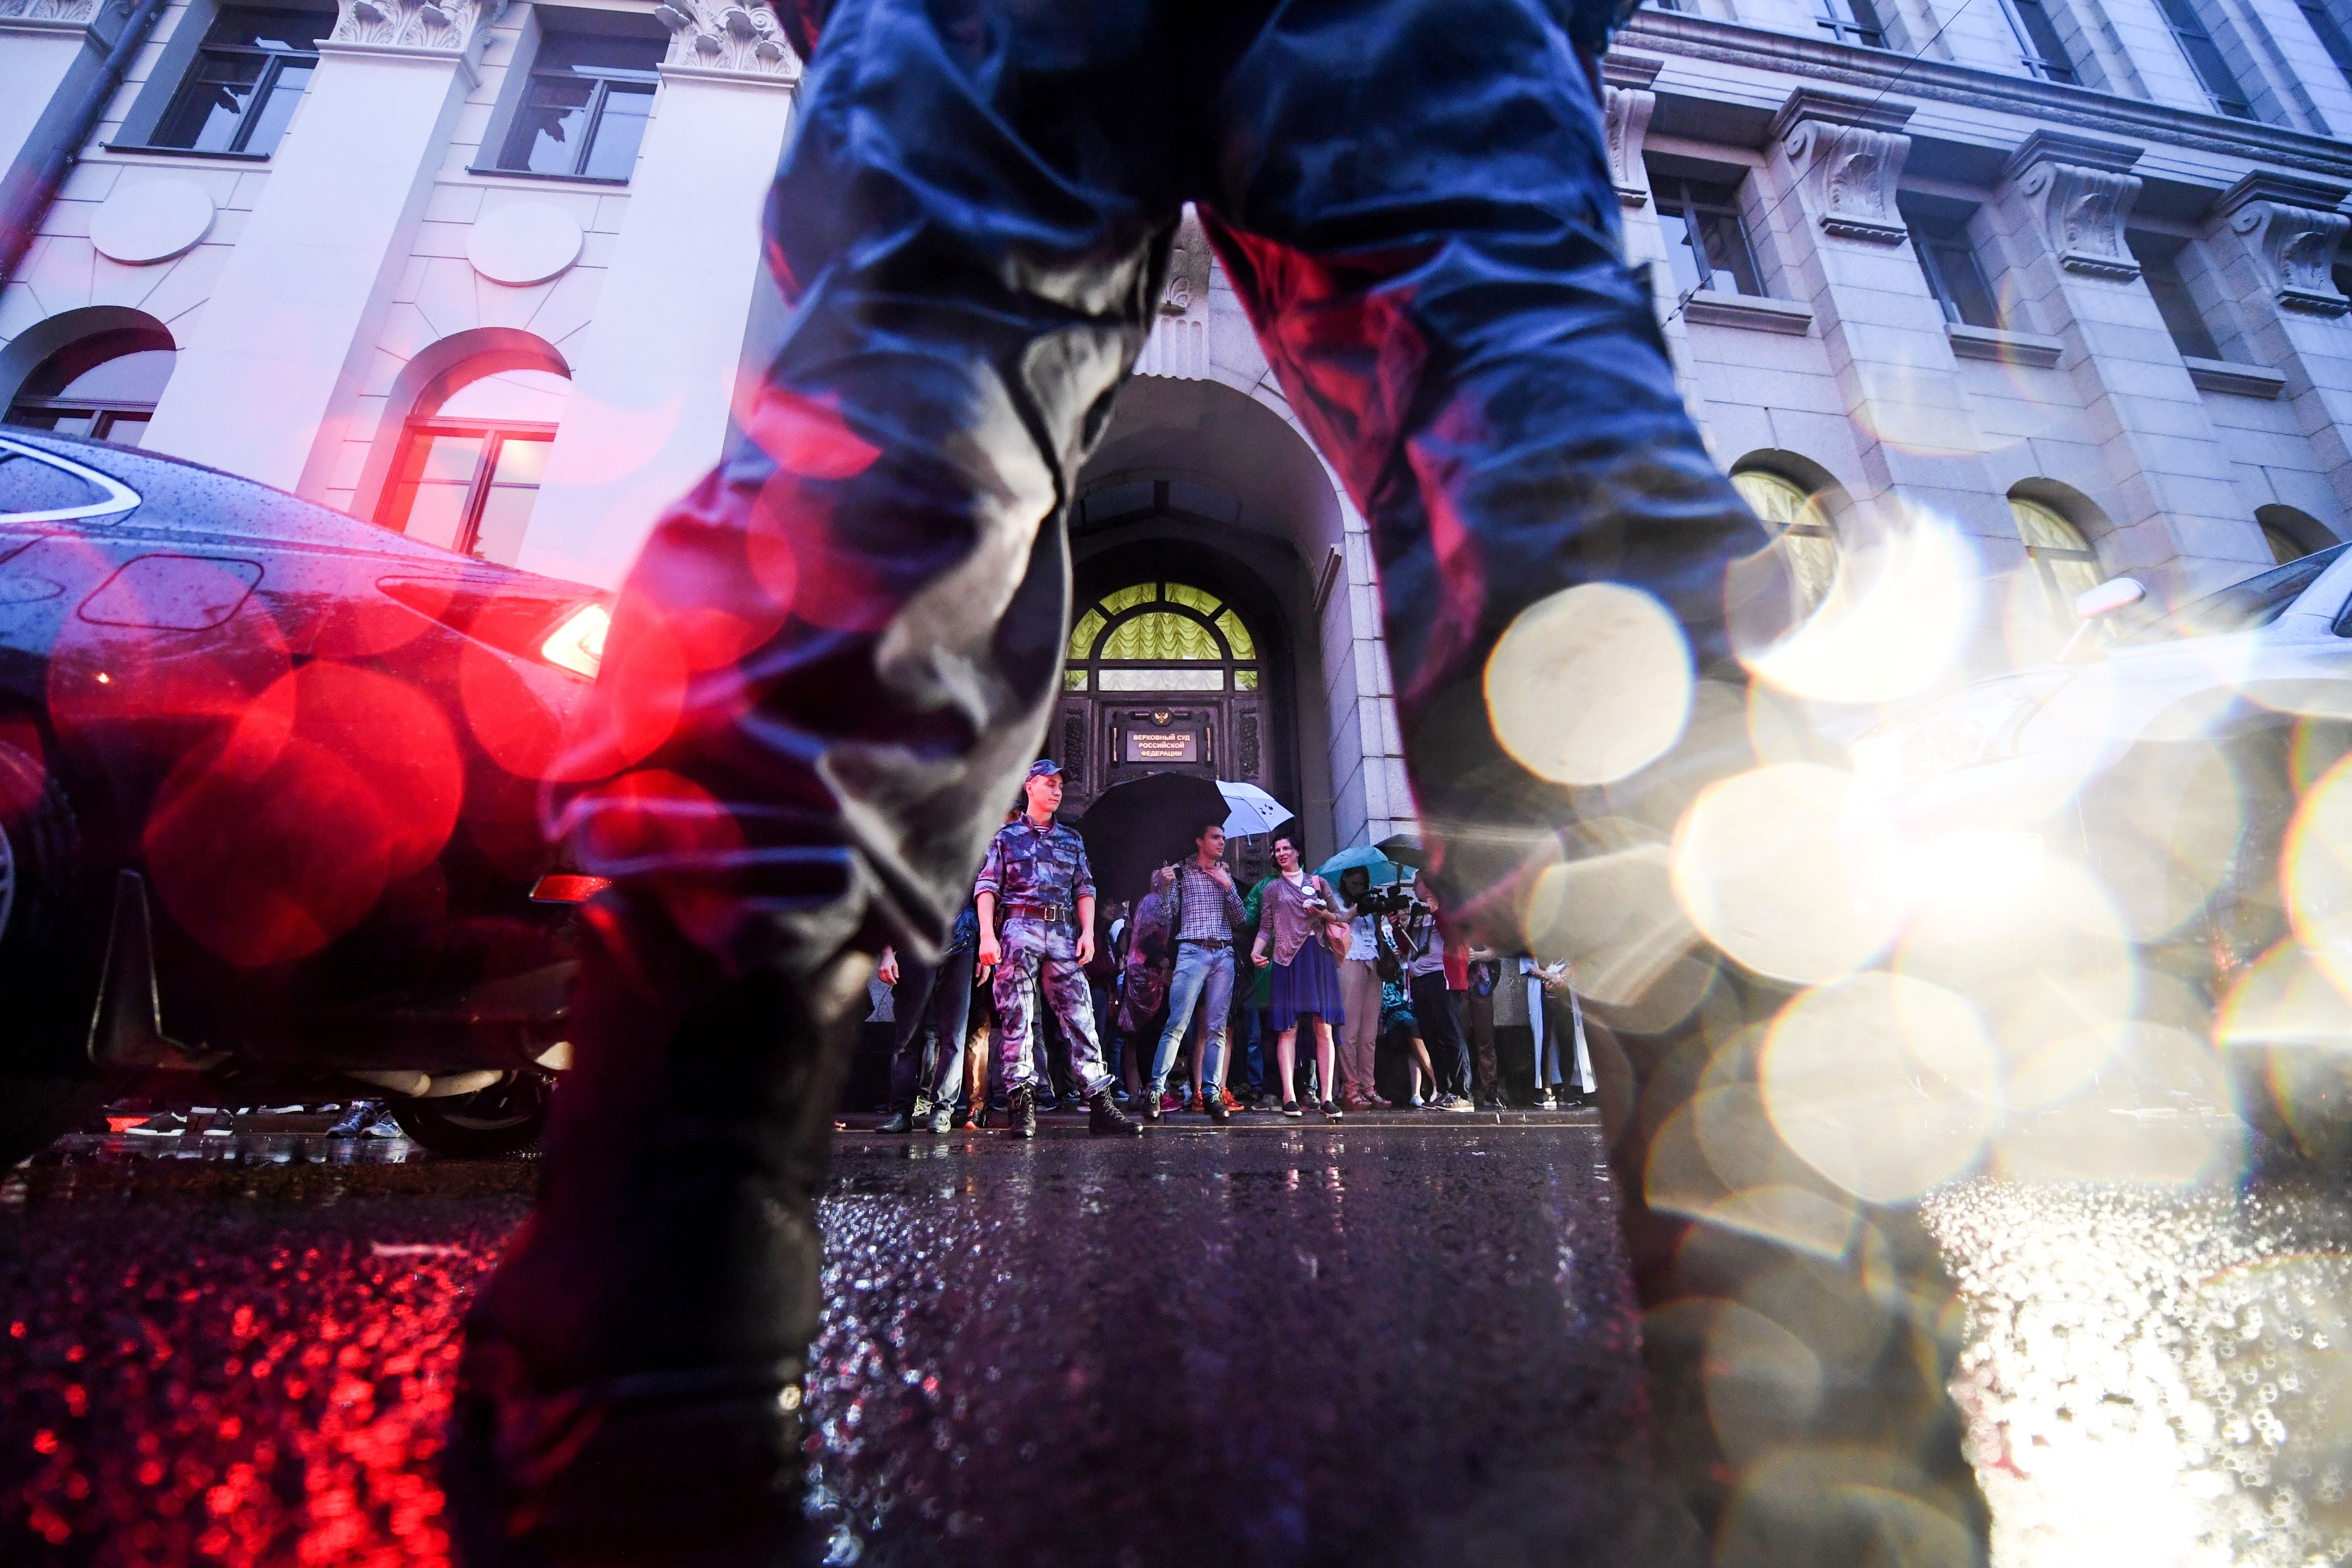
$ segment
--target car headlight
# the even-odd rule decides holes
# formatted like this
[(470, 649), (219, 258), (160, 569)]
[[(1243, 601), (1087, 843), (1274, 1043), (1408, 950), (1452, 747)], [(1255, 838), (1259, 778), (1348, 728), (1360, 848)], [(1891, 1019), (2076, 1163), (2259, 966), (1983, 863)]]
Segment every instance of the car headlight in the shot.
[(1982, 682), (1926, 708), (1882, 724), (1859, 738), (1850, 749), (1857, 773), (1874, 783), (1892, 784), (1925, 778), (2015, 752), (2017, 734), (2026, 720), (2073, 677), (2068, 673), (2052, 672)]
[(605, 637), (612, 619), (604, 605), (591, 602), (568, 617), (543, 641), (539, 655), (550, 663), (593, 679), (600, 671)]

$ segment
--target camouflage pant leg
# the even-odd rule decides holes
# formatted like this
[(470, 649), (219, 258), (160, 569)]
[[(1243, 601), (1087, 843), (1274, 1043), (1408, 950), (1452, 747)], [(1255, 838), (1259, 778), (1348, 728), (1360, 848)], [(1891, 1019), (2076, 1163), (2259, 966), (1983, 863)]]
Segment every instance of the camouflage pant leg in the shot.
[(1016, 918), (1006, 921), (1002, 941), (1003, 956), (993, 984), (998, 1022), (998, 1052), (1005, 1088), (1034, 1084), (1036, 1077), (1030, 1047), (1033, 1006), (1039, 1001), (1056, 1016), (1069, 1043), (1071, 1076), (1088, 1097), (1110, 1085), (1094, 1026), (1092, 997), (1076, 954), (1076, 931), (1068, 926)]

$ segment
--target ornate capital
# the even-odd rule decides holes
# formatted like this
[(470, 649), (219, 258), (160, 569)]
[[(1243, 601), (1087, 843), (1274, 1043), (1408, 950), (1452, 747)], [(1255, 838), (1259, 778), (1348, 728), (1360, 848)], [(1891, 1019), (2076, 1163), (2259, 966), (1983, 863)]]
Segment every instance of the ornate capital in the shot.
[(798, 80), (803, 62), (788, 40), (773, 7), (764, 3), (740, 4), (733, 0), (664, 0), (654, 14), (673, 34), (664, 68), (787, 83)]
[(504, 0), (339, 0), (338, 22), (327, 42), (336, 45), (386, 48), (405, 52), (439, 53), (457, 58), (465, 56), (479, 34), (503, 9)]
[(2263, 269), (2265, 283), (2284, 309), (2328, 317), (2341, 316), (2352, 310), (2352, 301), (2336, 289), (2332, 274), (2338, 246), (2352, 225), (2352, 218), (2334, 209), (2347, 194), (2344, 188), (2286, 176), (2250, 173), (2225, 194), (2218, 207), (2231, 231), (2242, 237)]
[(1204, 226), (1196, 213), (1187, 206), (1171, 248), (1169, 275), (1158, 312), (1164, 317), (1202, 317), (1207, 310), (1211, 281), (1213, 253)]
[(1899, 244), (1907, 235), (1895, 201), (1899, 179), (1910, 145), (1909, 136), (1854, 124), (1837, 124), (1808, 119), (1787, 130), (1782, 146), (1800, 174), (1800, 195), (1826, 234), (1880, 244)]
[(2143, 184), (2138, 177), (2115, 170), (2044, 160), (2026, 168), (2017, 182), (2018, 192), (2026, 199), (2061, 267), (2082, 275), (2125, 282), (2137, 279), (2140, 270), (2125, 240), (2128, 216)]
[(21, 28), (37, 31), (79, 31), (95, 21), (100, 0), (0, 0), (0, 28)]
[(1650, 199), (1649, 184), (1643, 157), (1643, 142), (1656, 103), (1656, 95), (1648, 89), (1606, 87), (1603, 119), (1607, 151), (1614, 188), (1625, 206), (1641, 207)]

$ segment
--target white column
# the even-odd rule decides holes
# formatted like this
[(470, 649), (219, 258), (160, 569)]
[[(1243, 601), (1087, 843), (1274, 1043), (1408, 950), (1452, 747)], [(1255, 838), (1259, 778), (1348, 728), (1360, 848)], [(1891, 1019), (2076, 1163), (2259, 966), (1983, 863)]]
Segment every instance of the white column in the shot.
[[(47, 110), (79, 54), (98, 11), (97, 0), (0, 0), (0, 173), (5, 173), (21, 155), (37, 123)], [(94, 41), (95, 53), (103, 54), (103, 39)]]
[(2125, 234), (2142, 181), (2128, 172), (2140, 150), (2065, 132), (2036, 130), (2009, 160), (2007, 183), (1994, 216), (2009, 231), (2013, 265), (2005, 287), (2065, 343), (2059, 367), (2068, 374), (2111, 478), (2097, 499), (2115, 528), (2100, 546), (2103, 568), (2143, 576), (2167, 598), (2176, 599), (2220, 587), (2270, 562), (2235, 484), (2234, 465), (2128, 248)]
[(1968, 403), (1942, 312), (1910, 247), (1896, 197), (1911, 140), (1904, 131), (1913, 106), (1797, 88), (1776, 117), (1770, 140), (1780, 177), (1798, 199), (1780, 221), (1802, 232), (1787, 281), (1790, 294), (1810, 304), (1853, 426), (1866, 475), (1874, 489), (1933, 509), (1980, 541), (1990, 565), (2005, 566), (2021, 559), (2021, 543), (1982, 461), (1988, 447)]
[[(2241, 178), (2217, 205), (2208, 230), (2211, 253), (2221, 258), (2220, 278), (2224, 292), (2233, 297), (2247, 324), (2252, 359), (2286, 374), (2284, 394), (2318, 460), (2336, 519), (2352, 519), (2352, 340), (2342, 322), (2352, 305), (2333, 282), (2333, 265), (2352, 221), (2337, 208), (2347, 194), (2344, 186), (2298, 175), (2257, 172)], [(2316, 495), (2280, 493), (2275, 498), (2327, 520), (2332, 512)]]
[(664, 508), (696, 484), (721, 455), (740, 356), (764, 258), (758, 231), (764, 195), (781, 156), (801, 68), (766, 7), (747, 12), (709, 0), (674, 0), (658, 12), (676, 32), (631, 185), (631, 201), (595, 313), (573, 367), (573, 391), (552, 449), (520, 563), (527, 569), (608, 586), (619, 583)]
[(186, 340), (144, 446), (315, 497), (341, 437), (326, 428), (330, 407), (359, 381), (453, 121), (473, 77), (472, 48), (503, 0), (341, 0), (341, 16), (289, 132), (271, 159), (271, 176)]

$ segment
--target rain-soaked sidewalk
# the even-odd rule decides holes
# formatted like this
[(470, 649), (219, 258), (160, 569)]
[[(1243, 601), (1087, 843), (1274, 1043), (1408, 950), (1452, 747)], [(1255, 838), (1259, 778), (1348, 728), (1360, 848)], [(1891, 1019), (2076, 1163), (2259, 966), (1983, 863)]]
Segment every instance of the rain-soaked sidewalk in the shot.
[[(1244, 1117), (1222, 1134), (1179, 1119), (1138, 1143), (1096, 1141), (1057, 1118), (1029, 1145), (982, 1132), (895, 1139), (845, 1131), (824, 1215), (831, 1252), (826, 1322), (812, 1376), (819, 1506), (836, 1562), (1135, 1564), (1611, 1561), (1594, 1541), (1559, 1555), (1591, 1522), (1556, 1478), (1592, 1473), (1625, 1450), (1638, 1416), (1633, 1331), (1595, 1128), (1585, 1118), (1356, 1118), (1337, 1125)], [(529, 1203), (531, 1161), (446, 1162), (394, 1139), (363, 1142), (345, 1163), (316, 1133), (252, 1125), (165, 1157), (121, 1137), (89, 1139), (0, 1181), (0, 1563), (94, 1564), (436, 1563), (446, 1557), (433, 1462), (466, 1298)], [(1983, 1180), (1937, 1196), (1930, 1212), (1976, 1294), (1966, 1390), (2009, 1563), (2299, 1563), (2341, 1556), (2345, 1510), (2345, 1269), (2352, 1226), (2341, 1202), (2312, 1186), (2191, 1190)]]

